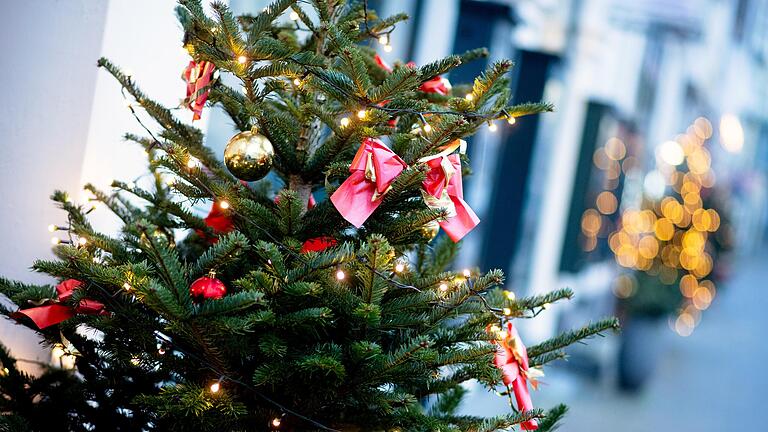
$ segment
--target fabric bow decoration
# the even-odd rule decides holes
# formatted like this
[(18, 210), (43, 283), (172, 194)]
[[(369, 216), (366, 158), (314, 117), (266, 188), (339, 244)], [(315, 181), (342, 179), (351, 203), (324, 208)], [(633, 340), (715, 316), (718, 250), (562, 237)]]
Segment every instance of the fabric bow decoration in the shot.
[(82, 282), (74, 279), (68, 279), (56, 285), (57, 296), (57, 300), (46, 299), (41, 302), (42, 306), (20, 310), (11, 315), (18, 320), (21, 316), (25, 316), (30, 319), (41, 329), (60, 323), (69, 319), (78, 314), (93, 315), (104, 315), (108, 314), (102, 303), (94, 300), (84, 299), (74, 306), (70, 306), (62, 304), (71, 297), (74, 290), (82, 285)]
[(331, 201), (342, 216), (353, 225), (359, 229), (381, 203), (383, 196), (389, 191), (392, 181), (408, 166), (402, 159), (379, 140), (365, 137), (350, 166), (351, 174), (340, 186), (331, 197)]
[[(503, 383), (514, 393), (519, 411), (529, 411), (534, 409), (526, 381), (530, 381), (533, 388), (537, 388), (538, 380), (543, 374), (539, 369), (530, 367), (526, 348), (511, 321), (506, 323), (505, 329), (499, 332), (499, 340), (491, 341), (498, 346), (494, 358), (494, 365), (501, 370)], [(538, 430), (538, 422), (534, 419), (521, 423), (522, 430)]]
[(422, 194), (428, 207), (435, 209), (445, 209), (448, 213), (447, 217), (439, 222), (440, 226), (453, 241), (457, 242), (478, 225), (480, 221), (478, 217), (463, 198), (463, 193), (460, 158), (459, 154), (450, 154), (458, 148), (462, 153), (467, 143), (462, 140), (455, 140), (444, 148), (440, 153), (420, 159), (419, 162), (426, 164), (429, 169), (423, 182)]
[(186, 82), (186, 97), (184, 102), (193, 113), (193, 120), (199, 120), (205, 103), (208, 97), (209, 89), (215, 67), (212, 62), (204, 61), (197, 63), (191, 60), (181, 76)]

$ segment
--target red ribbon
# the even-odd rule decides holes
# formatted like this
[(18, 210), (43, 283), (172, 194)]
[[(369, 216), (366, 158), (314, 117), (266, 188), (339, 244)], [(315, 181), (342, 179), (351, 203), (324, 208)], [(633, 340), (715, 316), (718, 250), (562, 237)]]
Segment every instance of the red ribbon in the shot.
[(461, 140), (457, 140), (444, 148), (443, 152), (419, 160), (430, 168), (423, 183), (423, 193), (425, 201), (430, 208), (445, 208), (448, 212), (448, 217), (443, 220), (439, 221), (440, 226), (453, 241), (457, 242), (478, 225), (480, 221), (478, 217), (463, 198), (463, 190), (461, 172), (461, 163), (459, 154), (448, 154), (464, 145)]
[(331, 201), (343, 217), (353, 225), (359, 229), (381, 203), (383, 195), (389, 190), (392, 182), (407, 166), (402, 159), (379, 140), (365, 137), (352, 162), (350, 169), (351, 174), (331, 196)]
[[(506, 323), (506, 329), (500, 332), (500, 340), (491, 342), (498, 346), (494, 358), (494, 365), (502, 371), (502, 379), (505, 385), (514, 393), (519, 411), (531, 411), (533, 407), (527, 383), (530, 374), (527, 351), (511, 321)], [(533, 419), (520, 424), (523, 430), (538, 430), (538, 422)], [(531, 378), (532, 384), (535, 384), (535, 379)]]
[[(213, 230), (214, 234), (219, 235), (228, 233), (234, 230), (234, 224), (231, 217), (214, 202), (208, 215), (204, 219), (205, 224)], [(218, 240), (217, 236), (208, 237), (203, 230), (196, 230), (197, 235), (205, 240), (210, 244), (215, 244)]]
[(210, 84), (215, 66), (212, 62), (204, 61), (197, 63), (191, 60), (183, 73), (182, 78), (187, 82), (186, 89), (186, 97), (185, 102), (189, 108), (193, 113), (193, 121), (201, 119), (201, 113), (208, 96)]
[(312, 238), (307, 240), (302, 244), (301, 253), (314, 252), (319, 252), (323, 251), (328, 248), (336, 245), (337, 241), (333, 238), (328, 236), (322, 236), (320, 237)]
[(23, 315), (30, 319), (41, 329), (63, 322), (73, 317), (77, 314), (94, 315), (104, 315), (108, 314), (102, 303), (94, 300), (82, 299), (76, 306), (69, 306), (61, 304), (69, 299), (76, 288), (82, 286), (82, 282), (74, 279), (67, 279), (56, 286), (58, 300), (45, 300), (46, 305), (17, 311), (11, 317), (18, 319)]

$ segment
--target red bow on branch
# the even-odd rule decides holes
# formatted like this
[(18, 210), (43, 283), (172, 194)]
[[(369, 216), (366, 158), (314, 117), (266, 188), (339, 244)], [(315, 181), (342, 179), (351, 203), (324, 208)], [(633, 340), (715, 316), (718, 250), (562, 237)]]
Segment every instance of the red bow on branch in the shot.
[[(537, 379), (542, 375), (541, 371), (535, 368), (529, 368), (527, 351), (511, 321), (506, 323), (506, 329), (499, 330), (497, 326), (499, 340), (491, 341), (498, 346), (494, 358), (494, 365), (501, 370), (504, 384), (514, 393), (519, 411), (532, 411), (533, 406), (526, 380), (530, 380), (533, 387), (537, 387)], [(533, 419), (520, 424), (523, 430), (538, 430), (537, 420)]]
[[(204, 219), (205, 224), (212, 229), (215, 235), (220, 235), (228, 233), (234, 230), (234, 224), (232, 219), (228, 213), (222, 210), (218, 204), (214, 202), (208, 215)], [(197, 235), (211, 244), (215, 244), (219, 239), (215, 236), (207, 236), (203, 230), (196, 230)]]
[(439, 222), (440, 226), (453, 241), (457, 242), (479, 224), (480, 220), (463, 198), (463, 193), (460, 158), (459, 154), (451, 154), (455, 149), (464, 147), (466, 143), (461, 140), (456, 140), (447, 146), (438, 154), (420, 159), (419, 162), (425, 163), (429, 168), (424, 181), (422, 194), (428, 207), (436, 209), (442, 208), (448, 210), (448, 216), (443, 220)]
[(20, 310), (11, 315), (13, 318), (18, 319), (22, 316), (28, 317), (41, 329), (60, 323), (69, 319), (77, 314), (94, 315), (104, 315), (108, 314), (102, 303), (94, 300), (82, 299), (78, 304), (71, 306), (61, 304), (69, 299), (76, 288), (82, 286), (82, 282), (74, 279), (67, 279), (56, 286), (57, 296), (57, 300), (52, 300), (48, 299), (44, 301), (42, 306)]
[(353, 160), (350, 169), (351, 174), (331, 196), (331, 201), (343, 217), (359, 229), (381, 203), (382, 197), (389, 191), (392, 181), (408, 166), (401, 158), (377, 139), (365, 138)]
[(193, 113), (193, 120), (199, 120), (201, 116), (202, 110), (207, 99), (212, 78), (215, 67), (212, 62), (204, 61), (197, 63), (191, 60), (183, 73), (182, 78), (187, 82), (185, 103)]

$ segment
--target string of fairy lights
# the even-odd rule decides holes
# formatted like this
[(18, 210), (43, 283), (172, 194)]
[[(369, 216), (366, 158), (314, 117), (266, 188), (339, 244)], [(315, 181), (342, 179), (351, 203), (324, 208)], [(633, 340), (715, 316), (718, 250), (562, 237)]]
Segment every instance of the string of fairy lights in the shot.
[[(164, 355), (172, 349), (201, 363), (218, 376), (208, 387), (212, 395), (220, 394), (226, 382), (230, 382), (242, 386), (279, 410), (281, 414), (269, 421), (269, 427), (278, 429), (287, 414), (327, 431), (336, 431), (281, 404), (247, 383), (222, 371), (206, 359), (198, 356), (174, 343), (170, 337), (155, 331), (158, 340), (157, 355)], [(505, 110), (496, 113), (484, 114), (443, 110), (433, 110), (421, 111), (405, 109), (389, 108), (371, 104), (363, 107), (352, 116), (342, 116), (339, 121), (342, 128), (350, 126), (353, 121), (367, 122), (370, 110), (378, 110), (386, 112), (393, 116), (408, 114), (416, 115), (421, 120), (421, 125), (414, 125), (413, 132), (423, 137), (434, 130), (425, 117), (435, 115), (455, 115), (486, 122), (491, 133), (499, 130), (494, 120), (505, 119), (509, 125), (514, 125), (517, 119)], [(470, 288), (470, 296), (478, 298), (486, 310), (496, 316), (500, 322), (520, 312), (508, 307), (498, 308), (492, 307), (484, 296), (485, 292), (474, 290), (474, 285), (470, 279), (473, 273), (470, 269), (465, 269), (451, 279), (437, 283), (438, 300), (435, 306), (451, 308), (457, 306), (442, 303), (452, 288), (466, 283)], [(146, 150), (147, 156), (152, 157), (152, 150), (156, 147), (162, 150), (180, 166), (192, 171), (202, 167), (202, 161), (188, 154), (181, 157), (168, 149), (142, 121), (135, 109), (136, 105), (141, 106), (141, 101), (131, 101), (126, 93), (129, 89), (122, 85), (121, 91), (126, 106), (136, 121), (149, 135), (154, 142)], [(202, 181), (195, 181), (196, 185), (209, 194), (220, 208), (238, 216), (260, 231), (281, 249), (300, 262), (307, 264), (307, 260), (298, 253), (278, 240), (267, 230), (238, 212), (227, 199), (219, 197)], [(394, 287), (422, 292), (419, 288), (394, 279), (393, 276), (400, 276), (407, 272), (410, 264), (404, 256), (395, 260), (391, 276), (374, 268), (372, 263), (367, 263), (371, 271)], [(76, 234), (72, 228), (71, 215), (68, 213), (68, 226), (60, 226), (53, 224), (48, 227), (50, 232), (67, 231), (66, 240), (55, 235), (50, 242), (55, 245), (67, 244), (82, 248), (88, 245), (87, 237)], [(370, 37), (378, 41), (386, 52), (392, 52), (391, 37), (394, 26), (379, 33), (370, 32), (368, 25), (367, 0), (366, 2), (365, 25)], [(64, 357), (76, 354), (63, 344), (56, 344), (51, 354), (61, 362)], [(111, 298), (123, 292), (131, 293), (134, 288), (127, 280), (116, 294), (97, 284), (93, 284)], [(336, 280), (343, 283), (348, 277), (341, 264), (334, 273)], [(490, 329), (495, 336), (503, 339), (505, 330), (499, 325), (493, 325)], [(250, 59), (240, 52), (235, 58), (238, 64), (247, 65)], [(549, 304), (538, 307), (531, 307), (532, 317), (548, 308)], [(300, 16), (295, 10), (288, 15), (298, 28)], [(513, 302), (516, 298), (514, 292), (508, 290), (504, 292), (504, 299)], [(170, 188), (178, 181), (175, 176), (167, 176), (165, 182)], [(292, 83), (297, 87), (303, 84), (302, 77), (294, 77)], [(132, 365), (141, 366), (141, 358), (135, 357), (130, 360)], [(467, 101), (474, 101), (474, 95), (470, 92), (464, 96)], [(130, 193), (135, 186), (132, 182), (125, 186)], [(124, 73), (129, 84), (132, 80), (131, 73)], [(92, 212), (96, 207), (94, 202), (85, 214)], [(197, 180), (194, 175), (189, 175), (188, 180)], [(88, 201), (101, 201), (97, 196)], [(307, 73), (313, 73), (312, 69), (307, 66)], [(99, 262), (98, 257), (94, 254), (94, 262)], [(113, 308), (119, 307), (111, 301)], [(321, 75), (315, 74), (318, 78), (323, 79)]]

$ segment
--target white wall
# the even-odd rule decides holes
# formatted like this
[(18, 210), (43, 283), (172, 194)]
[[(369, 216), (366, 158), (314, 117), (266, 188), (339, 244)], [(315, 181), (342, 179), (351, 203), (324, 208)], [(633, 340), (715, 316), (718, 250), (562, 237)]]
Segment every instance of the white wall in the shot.
[[(54, 189), (67, 190), (76, 200), (82, 199), (81, 186), (88, 182), (107, 188), (113, 179), (134, 180), (146, 171), (144, 154), (137, 146), (122, 142), (124, 132), (143, 133), (123, 103), (119, 85), (107, 72), (96, 67), (97, 58), (104, 55), (122, 67), (131, 69), (135, 80), (149, 96), (170, 107), (178, 105), (186, 90), (180, 75), (190, 58), (181, 46), (182, 31), (174, 16), (175, 0), (114, 0), (110, 2), (90, 0), (39, 0), (34, 2), (15, 2), (3, 10), (3, 24), (0, 28), (0, 48), (3, 52), (4, 97), (0, 109), (0, 234), (5, 246), (0, 251), (0, 275), (28, 282), (52, 282), (50, 278), (29, 272), (29, 267), (35, 258), (51, 258), (48, 224), (64, 222), (64, 213), (54, 208), (47, 198)], [(0, 323), (0, 342), (10, 346), (16, 356), (46, 361), (50, 356), (39, 348), (34, 333), (3, 319)], [(91, 218), (97, 228), (109, 232), (116, 232), (120, 225), (103, 209), (98, 209)], [(198, 126), (205, 127), (210, 110), (206, 109)], [(180, 119), (191, 120), (191, 112), (179, 110)]]
[[(35, 258), (50, 258), (50, 235), (45, 226), (63, 220), (63, 213), (52, 206), (48, 198), (54, 189), (75, 190), (79, 183), (97, 71), (96, 62), (100, 49), (107, 8), (107, 2), (80, 0), (62, 1), (52, 0), (40, 0), (32, 2), (16, 2), (4, 5), (2, 24), (0, 28), (0, 48), (2, 52), (3, 98), (0, 104), (0, 235), (4, 245), (0, 250), (0, 275), (29, 282), (48, 282), (50, 278), (29, 272), (29, 267)], [(0, 342), (12, 347), (14, 355), (27, 359), (48, 358), (38, 347), (32, 332), (3, 319), (0, 323)]]

